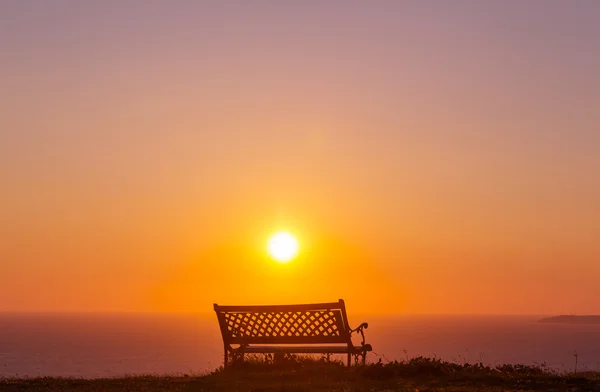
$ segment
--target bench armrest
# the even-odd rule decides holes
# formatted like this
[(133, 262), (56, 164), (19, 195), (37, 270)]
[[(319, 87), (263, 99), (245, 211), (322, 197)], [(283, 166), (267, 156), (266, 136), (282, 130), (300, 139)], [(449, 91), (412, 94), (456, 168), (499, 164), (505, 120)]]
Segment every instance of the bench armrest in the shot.
[(365, 323), (360, 324), (357, 328), (349, 330), (351, 334), (357, 332), (361, 334), (362, 340), (361, 344), (364, 346), (365, 345), (365, 341), (364, 330), (368, 328), (368, 323), (364, 322)]

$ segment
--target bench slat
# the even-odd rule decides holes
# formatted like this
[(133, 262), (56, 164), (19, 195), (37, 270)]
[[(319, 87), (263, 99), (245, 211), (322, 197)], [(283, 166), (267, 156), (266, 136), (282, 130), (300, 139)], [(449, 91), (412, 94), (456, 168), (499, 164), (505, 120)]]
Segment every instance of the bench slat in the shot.
[(336, 302), (331, 303), (305, 304), (281, 305), (262, 305), (224, 306), (214, 304), (215, 311), (220, 312), (282, 312), (291, 311), (314, 310), (341, 309), (344, 303)]
[[(242, 351), (245, 353), (303, 353), (307, 354), (334, 353), (338, 353), (340, 354), (349, 352), (349, 347), (346, 345), (342, 346), (253, 346), (245, 347)], [(359, 352), (363, 351), (361, 346), (354, 346), (354, 352)]]
[(298, 337), (294, 336), (292, 337), (254, 337), (250, 339), (238, 338), (232, 338), (227, 341), (228, 344), (317, 344), (332, 343), (347, 344), (348, 342), (346, 337), (334, 336), (330, 337), (326, 336), (312, 337)]

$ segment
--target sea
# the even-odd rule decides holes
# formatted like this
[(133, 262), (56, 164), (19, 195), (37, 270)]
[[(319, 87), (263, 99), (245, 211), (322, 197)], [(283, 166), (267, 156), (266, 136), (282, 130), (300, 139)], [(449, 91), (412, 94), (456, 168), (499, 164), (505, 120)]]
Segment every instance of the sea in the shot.
[[(215, 314), (106, 314), (0, 313), (0, 377), (38, 377), (42, 376), (92, 378), (101, 378), (148, 374), (198, 375), (211, 371), (222, 365), (222, 342)], [(518, 364), (547, 366), (560, 372), (593, 370), (600, 371), (600, 325), (573, 325), (537, 323), (538, 316), (456, 316), (412, 315), (355, 317), (351, 315), (351, 321), (359, 322), (368, 321), (367, 342), (372, 344), (374, 352), (369, 355), (369, 361), (400, 361), (420, 356), (434, 357), (459, 363), (481, 362), (487, 365)]]

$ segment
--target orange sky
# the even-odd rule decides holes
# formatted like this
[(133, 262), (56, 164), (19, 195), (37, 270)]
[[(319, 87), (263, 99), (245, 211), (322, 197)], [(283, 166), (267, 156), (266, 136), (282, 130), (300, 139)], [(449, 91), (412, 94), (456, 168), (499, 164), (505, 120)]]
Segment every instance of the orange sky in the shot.
[[(0, 311), (210, 311), (213, 301), (224, 304), (346, 301), (354, 312), (467, 313), (598, 313), (600, 309), (600, 208), (600, 111), (600, 43), (600, 6), (593, 2), (573, 4), (547, 1), (495, 5), (464, 1), (428, 7), (419, 2), (330, 2), (292, 5), (271, 2), (212, 4), (148, 2), (87, 4), (66, 0), (51, 3), (7, 2), (0, 4), (0, 175)], [(301, 243), (300, 257), (288, 265), (275, 264), (264, 252), (268, 235), (282, 228), (295, 232)]]

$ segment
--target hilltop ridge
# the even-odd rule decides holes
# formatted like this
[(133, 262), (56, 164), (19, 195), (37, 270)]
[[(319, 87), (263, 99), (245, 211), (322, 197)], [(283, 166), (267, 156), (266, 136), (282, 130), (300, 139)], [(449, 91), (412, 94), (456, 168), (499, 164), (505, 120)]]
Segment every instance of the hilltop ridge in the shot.
[(318, 359), (292, 357), (270, 360), (259, 360), (251, 358), (246, 362), (233, 364), (226, 369), (220, 368), (211, 373), (202, 375), (148, 376), (101, 379), (34, 378), (28, 379), (0, 379), (0, 389), (4, 392), (56, 392), (115, 392), (119, 391), (170, 392), (200, 391), (229, 392), (351, 392), (433, 391), (456, 392), (504, 392), (510, 390), (535, 392), (558, 391), (581, 392), (600, 391), (599, 374), (592, 372), (559, 374), (543, 366), (508, 365), (486, 366), (481, 363), (471, 364), (458, 364), (435, 359), (420, 357), (401, 362), (377, 363), (360, 366), (345, 367), (341, 362), (329, 362), (326, 358)]

